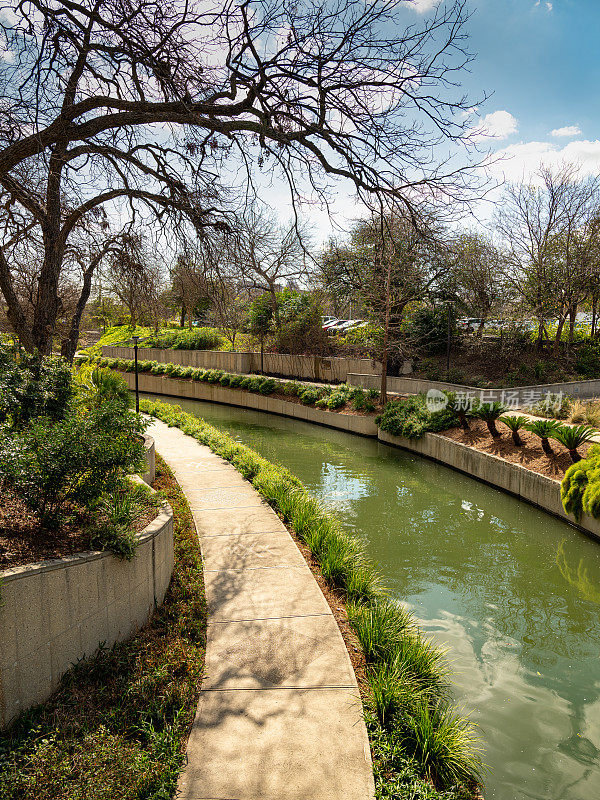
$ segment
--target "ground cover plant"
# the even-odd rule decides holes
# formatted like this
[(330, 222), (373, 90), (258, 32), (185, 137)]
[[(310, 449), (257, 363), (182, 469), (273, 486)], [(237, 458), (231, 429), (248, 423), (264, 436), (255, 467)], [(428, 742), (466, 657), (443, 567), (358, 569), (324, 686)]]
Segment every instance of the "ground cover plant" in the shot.
[(166, 465), (158, 457), (156, 486), (167, 499), (174, 512), (175, 563), (172, 579), (163, 603), (149, 623), (132, 639), (101, 651), (90, 661), (79, 664), (63, 677), (60, 687), (48, 702), (22, 715), (11, 728), (0, 733), (0, 800), (138, 800), (143, 799), (166, 800), (174, 795), (177, 779), (184, 760), (185, 743), (195, 713), (204, 662), (206, 627), (206, 611), (200, 550), (194, 524), (184, 496)]
[(284, 468), (274, 464), (215, 428), (172, 405), (144, 400), (141, 409), (192, 436), (234, 465), (281, 515), (315, 557), (328, 584), (342, 594), (367, 659), (371, 698), (367, 705), (367, 721), (373, 749), (378, 798), (453, 800), (473, 795), (474, 786), (481, 776), (481, 756), (471, 726), (454, 711), (451, 704), (448, 669), (443, 653), (420, 632), (417, 623), (403, 607), (390, 599), (357, 540), (345, 533), (336, 519)]

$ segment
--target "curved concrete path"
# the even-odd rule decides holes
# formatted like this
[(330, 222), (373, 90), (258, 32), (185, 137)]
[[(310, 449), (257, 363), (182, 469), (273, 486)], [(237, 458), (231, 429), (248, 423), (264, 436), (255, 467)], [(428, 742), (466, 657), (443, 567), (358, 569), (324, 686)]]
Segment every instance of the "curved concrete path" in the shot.
[(372, 800), (374, 792), (371, 758), (358, 687), (348, 653), (332, 613), (311, 572), (283, 523), (253, 488), (231, 465), (179, 430), (154, 419), (149, 432), (155, 439), (157, 450), (172, 469), (189, 502), (201, 542), (208, 609), (208, 632), (205, 676), (187, 751), (187, 764), (180, 781), (178, 797), (187, 800)]

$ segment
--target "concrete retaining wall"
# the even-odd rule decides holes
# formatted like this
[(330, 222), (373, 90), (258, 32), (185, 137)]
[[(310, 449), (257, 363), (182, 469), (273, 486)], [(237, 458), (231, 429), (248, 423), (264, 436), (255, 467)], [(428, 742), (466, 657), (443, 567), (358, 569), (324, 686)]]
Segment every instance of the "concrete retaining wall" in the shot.
[[(381, 366), (379, 362), (370, 359), (350, 358), (328, 358), (317, 356), (307, 356), (264, 353), (264, 372), (268, 374), (310, 381), (339, 382), (346, 382), (349, 373), (380, 374)], [(179, 350), (148, 348), (138, 348), (138, 359), (157, 361), (161, 363), (172, 363), (196, 368), (217, 369), (240, 374), (249, 374), (261, 371), (260, 353), (248, 352), (232, 352), (197, 350)], [(104, 357), (134, 359), (134, 350), (131, 346), (102, 346)], [(411, 369), (407, 362), (407, 369)]]
[(144, 434), (144, 442), (146, 461), (146, 470), (142, 476), (144, 482), (151, 486), (154, 482), (156, 473), (155, 466), (155, 443), (152, 436)]
[[(575, 524), (574, 518), (566, 514), (563, 508), (560, 495), (560, 482), (533, 472), (518, 464), (512, 463), (491, 454), (482, 452), (438, 434), (427, 433), (422, 438), (415, 440), (394, 436), (379, 429), (378, 436), (380, 441), (390, 444), (435, 460), (531, 503), (571, 524)], [(577, 527), (600, 540), (600, 521), (586, 516)]]
[(94, 654), (102, 642), (108, 647), (131, 636), (149, 620), (156, 607), (162, 602), (170, 581), (174, 562), (172, 509), (165, 502), (156, 518), (139, 535), (139, 544), (132, 562), (120, 561), (108, 552), (85, 552), (73, 556), (0, 571), (0, 728), (5, 727), (22, 711), (47, 699), (58, 686), (61, 676), (75, 663)]
[[(426, 393), (431, 389), (467, 393), (471, 393), (475, 397), (479, 397), (483, 392), (485, 402), (501, 401), (510, 402), (511, 396), (518, 397), (524, 405), (533, 403), (549, 394), (556, 394), (560, 393), (583, 399), (600, 397), (600, 379), (559, 383), (514, 387), (503, 389), (498, 388), (486, 389), (447, 382), (405, 377), (398, 377), (388, 376), (387, 387), (389, 392), (401, 394), (411, 394)], [(362, 387), (379, 389), (380, 378), (371, 374), (359, 373), (349, 373), (347, 381), (349, 385)]]
[[(139, 388), (141, 392), (171, 396), (217, 403), (268, 412), (334, 428), (365, 436), (377, 437), (377, 428), (373, 417), (357, 415), (337, 413), (286, 401), (271, 397), (198, 381), (191, 381), (151, 375), (144, 373), (139, 375)], [(121, 373), (131, 390), (135, 387), (135, 375), (131, 373)]]

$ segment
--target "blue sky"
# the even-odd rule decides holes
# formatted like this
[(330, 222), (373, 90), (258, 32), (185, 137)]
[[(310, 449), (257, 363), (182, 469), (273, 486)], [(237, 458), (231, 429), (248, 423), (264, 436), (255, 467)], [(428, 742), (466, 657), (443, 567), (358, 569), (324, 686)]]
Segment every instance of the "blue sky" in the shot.
[[(470, 72), (463, 74), (462, 81), (467, 94), (475, 100), (485, 93), (492, 96), (473, 112), (473, 125), (484, 127), (489, 135), (481, 140), (482, 147), (502, 156), (502, 161), (492, 169), (494, 180), (517, 180), (532, 175), (541, 163), (557, 164), (565, 160), (581, 163), (583, 172), (600, 174), (600, 0), (467, 0), (467, 7), (473, 14), (466, 27), (470, 36), (468, 47), (476, 57)], [(336, 221), (342, 228), (359, 212), (343, 187), (339, 186)], [(436, 0), (414, 0), (409, 12), (408, 5), (399, 13), (408, 20), (430, 13)], [(320, 242), (331, 233), (331, 225), (326, 215), (313, 210), (309, 215), (314, 222), (315, 238)], [(489, 219), (493, 210), (489, 205), (476, 211), (479, 217)], [(276, 190), (278, 212), (283, 215), (286, 203)]]
[[(468, 26), (472, 49), (478, 55), (471, 74), (464, 83), (473, 93), (483, 90), (494, 93), (481, 113), (508, 112), (514, 119), (514, 131), (503, 137), (501, 128), (496, 139), (489, 141), (492, 149), (508, 150), (515, 163), (505, 167), (508, 177), (516, 176), (521, 168), (534, 167), (542, 156), (546, 161), (564, 155), (570, 159), (580, 159), (589, 171), (600, 168), (600, 108), (598, 102), (600, 79), (599, 43), (600, 37), (600, 3), (596, 0), (470, 0), (469, 6), (474, 12)], [(507, 117), (499, 117), (508, 131)]]

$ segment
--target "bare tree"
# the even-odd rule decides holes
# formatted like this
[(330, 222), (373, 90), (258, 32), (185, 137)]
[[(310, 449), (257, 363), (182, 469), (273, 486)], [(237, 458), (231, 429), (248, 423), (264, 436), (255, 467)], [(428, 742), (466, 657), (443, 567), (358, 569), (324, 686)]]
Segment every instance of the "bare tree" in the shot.
[[(188, 219), (198, 231), (224, 224), (223, 164), (244, 169), (246, 190), (257, 193), (254, 169), (263, 167), (287, 180), (295, 203), (308, 192), (327, 202), (329, 177), (349, 179), (364, 202), (372, 206), (385, 197), (400, 199), (407, 205), (426, 194), (461, 200), (471, 185), (468, 168), (433, 158), (437, 145), (468, 140), (468, 119), (460, 114), (474, 104), (457, 89), (457, 76), (472, 60), (465, 48), (465, 1), (455, 0), (401, 30), (398, 11), (408, 14), (395, 0), (339, 0), (334, 9), (322, 4), (294, 4), (284, 0), (226, 0), (221, 4), (152, 0), (31, 0), (15, 4), (0, 0), (0, 20), (7, 56), (0, 64), (0, 223), (4, 232), (0, 252), (0, 284), (13, 328), (27, 348), (48, 352), (60, 310), (59, 286), (67, 242), (77, 224), (93, 210), (106, 205), (111, 215), (148, 213), (162, 224), (185, 225)], [(36, 285), (33, 319), (29, 322), (15, 290), (11, 243), (33, 226), (37, 229), (44, 248)]]
[(111, 290), (128, 310), (132, 328), (142, 322), (152, 321), (157, 329), (159, 325), (159, 309), (162, 286), (162, 277), (160, 264), (144, 244), (143, 236), (133, 233), (123, 237), (117, 247), (113, 247), (108, 273), (108, 277)]
[(477, 337), (482, 337), (486, 321), (494, 311), (502, 306), (508, 299), (508, 289), (504, 275), (505, 269), (502, 252), (483, 233), (461, 233), (451, 245), (455, 256), (455, 264), (453, 274), (459, 300), (479, 318)]
[(332, 285), (335, 291), (342, 286), (346, 292), (359, 295), (371, 320), (382, 327), (382, 339), (377, 355), (382, 364), (381, 391), (381, 402), (387, 402), (387, 371), (392, 354), (401, 360), (415, 344), (407, 342), (401, 332), (408, 305), (422, 300), (450, 274), (454, 261), (450, 248), (446, 244), (447, 236), (444, 227), (432, 210), (420, 209), (419, 215), (397, 208), (376, 214), (358, 222), (351, 234), (350, 241), (344, 245), (329, 246), (328, 256), (321, 263), (325, 270), (324, 280)]
[(538, 348), (542, 347), (547, 335), (547, 323), (553, 319), (558, 321), (554, 347), (557, 353), (566, 318), (572, 314), (573, 324), (576, 308), (589, 288), (588, 267), (591, 263), (587, 255), (596, 246), (598, 197), (600, 182), (597, 178), (581, 178), (579, 168), (572, 164), (564, 164), (557, 170), (542, 166), (534, 177), (535, 183), (510, 185), (507, 189), (497, 219), (498, 230), (506, 246), (507, 274), (511, 284), (538, 321)]
[(181, 319), (182, 327), (187, 316), (188, 328), (192, 329), (195, 310), (201, 301), (209, 299), (209, 277), (207, 273), (207, 266), (206, 259), (197, 247), (190, 246), (189, 242), (177, 256), (175, 264), (171, 271), (171, 277), (173, 293), (178, 298), (182, 308)]
[(307, 231), (293, 221), (287, 226), (280, 226), (273, 216), (253, 205), (236, 218), (234, 235), (230, 239), (227, 261), (225, 267), (236, 283), (252, 294), (252, 290), (266, 293), (270, 296), (275, 324), (279, 321), (278, 313), (277, 292), (282, 290), (285, 286), (293, 286), (306, 277), (312, 265), (306, 249), (311, 241)]

